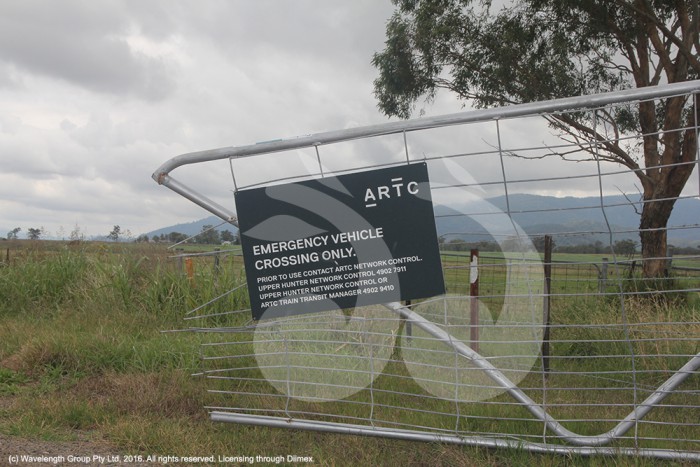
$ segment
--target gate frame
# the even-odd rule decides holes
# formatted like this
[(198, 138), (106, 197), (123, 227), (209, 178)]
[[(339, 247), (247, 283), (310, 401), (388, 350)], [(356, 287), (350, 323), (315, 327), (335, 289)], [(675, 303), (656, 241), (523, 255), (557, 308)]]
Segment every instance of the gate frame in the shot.
[[(550, 416), (544, 408), (529, 397), (486, 359), (474, 350), (400, 303), (389, 303), (384, 305), (405, 320), (445, 343), (484, 372), (552, 431), (572, 445), (552, 445), (509, 439), (470, 437), (340, 423), (321, 422), (266, 416), (213, 411), (210, 415), (212, 420), (258, 425), (415, 440), (452, 443), (475, 446), (520, 448), (531, 452), (615, 455), (620, 454), (667, 459), (700, 460), (700, 452), (666, 450), (660, 449), (610, 448), (602, 446), (623, 435), (692, 374), (700, 369), (700, 352), (672, 375), (643, 402), (636, 404), (631, 413), (605, 434), (589, 436), (571, 432)], [(314, 147), (362, 138), (367, 138), (472, 123), (538, 115), (555, 112), (594, 108), (613, 104), (669, 97), (675, 95), (700, 93), (700, 80), (690, 81), (583, 96), (566, 98), (494, 108), (461, 112), (445, 115), (372, 125), (234, 147), (228, 147), (182, 154), (165, 162), (151, 175), (154, 180), (224, 220), (237, 226), (237, 215), (231, 211), (173, 178), (170, 174), (174, 169), (185, 165), (226, 159), (241, 158), (290, 150)]]

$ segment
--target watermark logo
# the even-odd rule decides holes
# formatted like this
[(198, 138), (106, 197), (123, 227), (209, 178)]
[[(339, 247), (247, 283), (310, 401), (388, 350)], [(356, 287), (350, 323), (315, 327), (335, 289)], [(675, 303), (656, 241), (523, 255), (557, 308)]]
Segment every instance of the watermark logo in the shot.
[[(493, 398), (507, 389), (501, 384), (497, 384), (480, 365), (456, 351), (455, 343), (470, 345), (474, 301), (478, 303), (478, 354), (513, 384), (521, 382), (538, 362), (543, 335), (543, 266), (538, 253), (527, 235), (508, 214), (489, 202), (467, 170), (448, 159), (431, 162), (431, 169), (450, 174), (453, 180), (434, 184), (434, 188), (449, 188), (451, 197), (460, 201), (454, 204), (455, 217), (471, 219), (501, 246), (503, 260), (486, 275), (496, 282), (487, 300), (456, 294), (442, 294), (416, 303), (410, 308), (445, 333), (448, 339), (438, 339), (418, 325), (405, 326), (397, 314), (374, 300), (373, 290), (390, 285), (400, 294), (402, 268), (408, 260), (406, 256), (396, 256), (390, 238), (374, 238), (372, 242), (356, 238), (347, 245), (356, 257), (353, 264), (375, 265), (351, 271), (347, 265), (337, 264), (338, 270), (329, 271), (336, 282), (349, 282), (355, 293), (353, 308), (343, 308), (332, 294), (309, 288), (306, 303), (313, 303), (318, 312), (280, 316), (263, 312), (254, 334), (254, 349), (258, 365), (265, 378), (280, 392), (296, 399), (321, 402), (343, 399), (372, 386), (400, 347), (400, 357), (412, 378), (429, 394), (446, 400), (477, 401)], [(321, 243), (324, 235), (340, 232), (376, 229), (376, 222), (371, 222), (367, 213), (380, 208), (383, 203), (402, 197), (431, 198), (427, 185), (396, 177), (385, 184), (375, 184), (362, 190), (355, 197), (343, 183), (330, 183), (339, 196), (312, 190), (307, 186), (297, 190), (298, 196), (286, 196), (284, 200), (293, 212), (305, 212), (304, 218), (318, 220), (308, 225), (306, 237), (298, 219), (279, 215), (249, 228), (246, 234), (271, 241), (283, 241), (289, 229), (295, 229), (301, 238), (311, 238), (308, 243)], [(464, 275), (465, 284), (479, 272), (479, 266), (470, 265)], [(408, 267), (421, 268), (420, 256)], [(268, 196), (278, 196), (271, 189)], [(411, 230), (402, 233), (411, 237)]]

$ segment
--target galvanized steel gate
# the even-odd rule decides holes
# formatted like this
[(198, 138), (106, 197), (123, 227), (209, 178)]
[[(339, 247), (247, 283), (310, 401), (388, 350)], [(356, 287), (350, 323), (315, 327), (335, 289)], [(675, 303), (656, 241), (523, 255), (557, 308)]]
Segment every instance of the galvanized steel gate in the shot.
[[(622, 211), (635, 204), (628, 191), (622, 203), (605, 195), (632, 173), (593, 155), (604, 141), (567, 141), (553, 137), (544, 117), (571, 112), (588, 112), (600, 125), (600, 135), (633, 148), (642, 136), (615, 133), (603, 116), (640, 101), (686, 96), (688, 108), (697, 105), (700, 81), (690, 82), (396, 122), (181, 155), (164, 163), (152, 178), (229, 223), (238, 225), (229, 191), (423, 161), (429, 166), (448, 294), (408, 304), (397, 303), (253, 322), (245, 309), (216, 314), (213, 324), (207, 306), (231, 294), (245, 294), (244, 283), (192, 310), (187, 319), (202, 324), (189, 330), (206, 333), (211, 339), (202, 346), (203, 372), (212, 395), (211, 418), (217, 421), (415, 440), (579, 454), (624, 454), (700, 461), (700, 273), (700, 256), (694, 253), (672, 258), (685, 272), (668, 276), (666, 286), (647, 289), (637, 286), (642, 280), (615, 251), (618, 242), (638, 234), (621, 223)], [(543, 234), (565, 247), (584, 237), (602, 245), (607, 257), (605, 282), (600, 281), (601, 265), (593, 257), (573, 254), (545, 263), (534, 243)], [(225, 161), (230, 177), (226, 186), (196, 190), (173, 178), (171, 172), (180, 166)], [(600, 220), (571, 224), (571, 230), (547, 231), (550, 220), (594, 210)], [(700, 221), (666, 226), (669, 237), (700, 240)], [(480, 265), (458, 250), (463, 243), (498, 246), (501, 252), (483, 253)], [(556, 192), (565, 202), (556, 206), (529, 206), (527, 194)], [(592, 148), (579, 164), (558, 167), (553, 158), (576, 153), (584, 143)], [(676, 203), (700, 202), (700, 177), (692, 179)], [(586, 191), (598, 193), (597, 201), (583, 206), (564, 196)], [(542, 226), (525, 229), (518, 224), (529, 214), (543, 217)], [(478, 276), (483, 284), (478, 298), (470, 296), (469, 285)], [(676, 131), (699, 131), (698, 121)], [(598, 273), (571, 272), (586, 268)]]

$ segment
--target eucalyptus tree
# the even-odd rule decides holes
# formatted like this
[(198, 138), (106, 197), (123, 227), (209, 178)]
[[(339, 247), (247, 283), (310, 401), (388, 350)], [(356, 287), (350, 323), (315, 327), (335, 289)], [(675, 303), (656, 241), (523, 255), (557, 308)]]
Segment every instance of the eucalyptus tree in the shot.
[[(446, 89), (478, 108), (498, 106), (697, 79), (700, 75), (699, 0), (524, 0), (507, 2), (498, 8), (488, 0), (392, 0), (397, 9), (387, 24), (385, 49), (373, 55), (373, 64), (380, 72), (373, 86), (379, 107), (387, 115), (409, 118), (420, 100), (432, 100), (438, 90)], [(667, 244), (666, 228), (674, 205), (695, 166), (698, 116), (697, 97), (677, 96), (660, 103), (644, 102), (593, 116), (589, 113), (563, 114), (546, 117), (560, 137), (578, 144), (587, 158), (613, 162), (626, 167), (640, 180), (643, 204), (640, 215), (640, 238), (646, 278), (664, 275)], [(620, 135), (638, 135), (639, 144), (630, 144)], [(597, 150), (592, 149), (591, 141), (598, 141)], [(565, 158), (571, 154), (558, 153)]]

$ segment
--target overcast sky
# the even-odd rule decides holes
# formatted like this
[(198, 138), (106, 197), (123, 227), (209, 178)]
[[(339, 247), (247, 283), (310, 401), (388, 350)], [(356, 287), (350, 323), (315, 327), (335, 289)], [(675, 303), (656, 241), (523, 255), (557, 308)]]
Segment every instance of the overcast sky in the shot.
[(0, 2), (0, 158), (0, 237), (14, 227), (22, 227), (21, 238), (29, 227), (44, 227), (49, 235), (62, 228), (69, 233), (77, 224), (86, 235), (105, 235), (116, 224), (137, 234), (177, 222), (197, 220), (209, 214), (151, 180), (151, 173), (167, 159), (182, 153), (387, 121), (376, 109), (371, 83), (376, 74), (370, 63), (372, 53), (382, 49), (385, 24), (393, 10), (389, 0), (303, 0), (111, 1), (49, 1), (23, 0)]
[[(194, 221), (209, 215), (206, 211), (151, 180), (151, 175), (163, 162), (179, 154), (385, 122), (389, 120), (377, 110), (371, 84), (378, 74), (371, 64), (372, 54), (383, 49), (386, 22), (394, 10), (389, 0), (212, 0), (202, 1), (142, 0), (60, 1), (19, 0), (0, 2), (0, 205), (0, 236), (19, 226), (22, 239), (29, 228), (44, 227), (47, 236), (66, 236), (77, 226), (85, 236), (106, 235), (116, 224), (136, 235), (171, 224)], [(439, 147), (446, 155), (479, 144), (492, 149), (496, 133), (492, 125), (476, 135), (434, 132), (430, 145), (416, 137), (410, 147), (417, 157)], [(182, 167), (172, 175), (206, 191), (217, 187), (219, 201), (232, 204), (230, 167), (226, 164), (213, 167)], [(306, 167), (316, 156), (308, 153), (309, 158), (241, 161), (234, 170), (251, 183), (290, 169), (288, 164)], [(371, 159), (379, 151), (403, 154), (400, 140), (356, 147), (349, 158), (324, 154), (324, 164), (332, 165)], [(516, 122), (502, 138), (516, 140), (521, 148), (544, 140)], [(460, 111), (463, 105), (449, 95), (441, 95), (435, 104), (424, 107), (427, 116)], [(597, 182), (575, 191), (571, 180), (563, 192), (561, 186), (540, 187), (539, 192), (558, 195), (596, 193)], [(498, 159), (475, 163), (486, 181), (502, 174)], [(513, 168), (511, 174), (523, 175), (524, 165)], [(455, 148), (441, 147), (447, 142), (460, 142)]]

